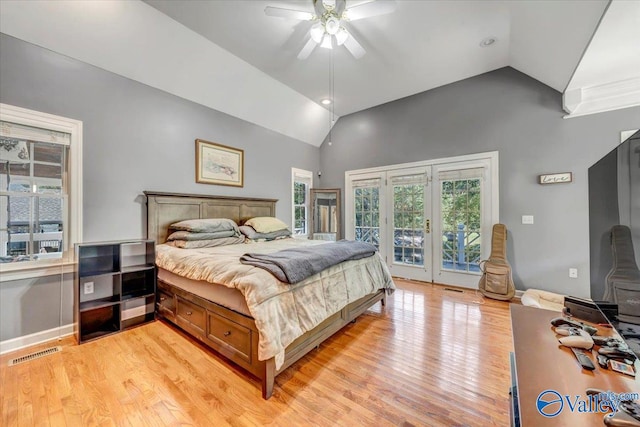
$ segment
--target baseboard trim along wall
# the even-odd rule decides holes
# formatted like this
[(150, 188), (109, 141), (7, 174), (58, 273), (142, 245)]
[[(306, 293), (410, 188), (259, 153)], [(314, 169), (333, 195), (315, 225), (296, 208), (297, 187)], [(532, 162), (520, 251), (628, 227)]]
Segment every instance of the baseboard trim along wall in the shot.
[(0, 355), (3, 354), (46, 342), (73, 334), (73, 324), (70, 324), (62, 326), (24, 336), (11, 339), (0, 342)]

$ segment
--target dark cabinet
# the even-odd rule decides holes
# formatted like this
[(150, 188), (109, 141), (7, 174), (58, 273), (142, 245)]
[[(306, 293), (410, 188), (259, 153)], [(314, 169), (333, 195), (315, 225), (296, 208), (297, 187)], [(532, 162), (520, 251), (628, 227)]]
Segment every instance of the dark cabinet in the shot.
[(154, 320), (156, 279), (155, 268), (155, 244), (153, 240), (124, 241), (76, 244), (75, 251), (77, 264), (74, 305), (74, 326), (77, 342), (81, 343), (107, 335)]

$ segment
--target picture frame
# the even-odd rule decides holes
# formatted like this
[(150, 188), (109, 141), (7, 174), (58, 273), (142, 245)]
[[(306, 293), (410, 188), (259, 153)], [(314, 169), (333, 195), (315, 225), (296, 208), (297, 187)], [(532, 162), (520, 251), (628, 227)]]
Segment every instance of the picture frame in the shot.
[(538, 183), (542, 185), (550, 184), (569, 183), (573, 182), (573, 176), (572, 172), (561, 172), (563, 173), (542, 174), (538, 176)]
[(243, 187), (244, 183), (244, 150), (227, 146), (204, 140), (196, 139), (195, 143), (196, 151), (196, 183)]

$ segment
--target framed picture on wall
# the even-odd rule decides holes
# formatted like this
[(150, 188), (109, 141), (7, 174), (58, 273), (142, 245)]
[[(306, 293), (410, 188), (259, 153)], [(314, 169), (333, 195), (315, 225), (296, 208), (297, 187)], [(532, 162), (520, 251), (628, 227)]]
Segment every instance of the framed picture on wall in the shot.
[(243, 187), (244, 163), (244, 150), (238, 149), (198, 139), (196, 141), (196, 182), (199, 183), (223, 185)]

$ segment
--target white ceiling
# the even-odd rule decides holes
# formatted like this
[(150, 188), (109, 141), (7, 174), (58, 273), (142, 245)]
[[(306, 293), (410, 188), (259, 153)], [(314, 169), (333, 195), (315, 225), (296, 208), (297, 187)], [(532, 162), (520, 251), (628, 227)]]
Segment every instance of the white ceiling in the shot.
[[(368, 52), (356, 61), (343, 46), (334, 50), (334, 83), (335, 114), (341, 116), (510, 65), (559, 91), (564, 90), (606, 6), (608, 1), (416, 1), (398, 0), (395, 12), (348, 23), (348, 29)], [(266, 16), (264, 10), (267, 5), (313, 12), (312, 0), (285, 1), (281, 0), (219, 1), (184, 2), (161, 0), (145, 0), (149, 4), (274, 78), (316, 102), (329, 97), (330, 78), (329, 67), (331, 50), (316, 48), (307, 60), (298, 60), (296, 56), (308, 39), (308, 31), (313, 23)], [(499, 39), (493, 46), (482, 48), (479, 42), (490, 36)], [(364, 1), (347, 1), (347, 8)]]
[[(316, 48), (307, 60), (298, 60), (296, 56), (307, 40), (311, 23), (265, 16), (266, 5), (312, 11), (312, 1), (255, 0), (173, 1), (153, 0), (141, 1), (29, 1), (1, 0), (0, 31), (221, 111), (318, 147), (330, 129), (330, 114), (319, 102), (330, 95), (330, 50)], [(609, 4), (606, 0), (435, 1), (398, 0), (394, 13), (360, 20), (348, 24), (349, 30), (368, 52), (360, 59), (355, 59), (342, 47), (334, 50), (335, 88), (335, 114), (341, 116), (509, 65), (563, 93), (569, 85), (573, 92), (565, 94), (565, 109), (581, 108), (589, 89), (603, 83), (619, 87), (622, 80), (640, 78), (640, 66), (629, 67), (628, 57), (640, 56), (638, 38), (632, 39), (640, 24), (632, 28), (640, 17), (640, 1), (613, 0), (599, 28), (599, 23)], [(497, 38), (497, 44), (480, 48), (480, 42), (488, 36)], [(347, 0), (347, 7), (364, 2)], [(617, 63), (625, 65), (623, 73)], [(578, 68), (583, 53), (586, 57)]]

